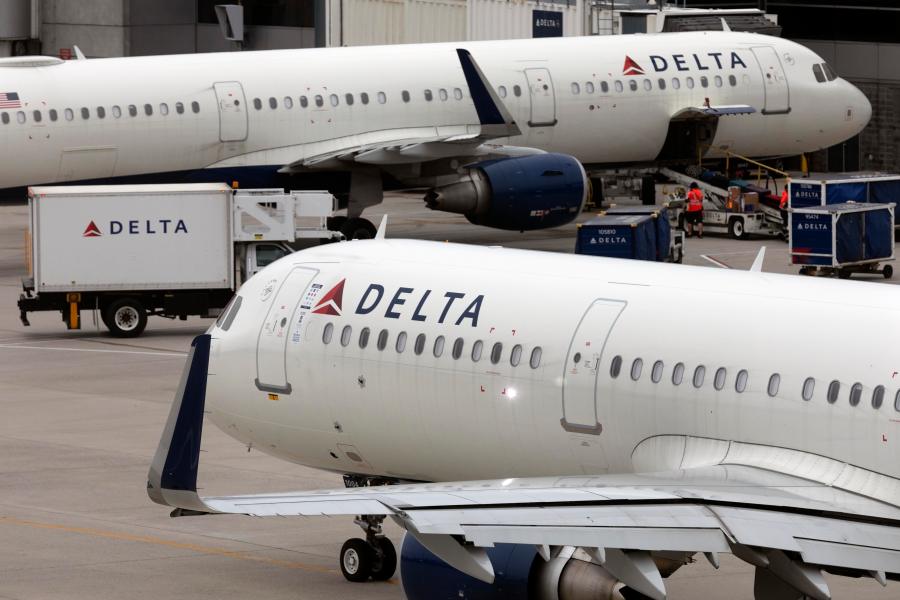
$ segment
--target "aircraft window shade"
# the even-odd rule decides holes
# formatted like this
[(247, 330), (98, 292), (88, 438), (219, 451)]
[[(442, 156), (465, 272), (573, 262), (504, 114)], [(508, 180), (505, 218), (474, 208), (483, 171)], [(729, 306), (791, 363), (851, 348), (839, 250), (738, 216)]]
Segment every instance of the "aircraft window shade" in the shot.
[(274, 110), (278, 108), (277, 98), (271, 97), (268, 100), (268, 104), (270, 109)]
[(153, 108), (151, 104), (145, 104), (144, 107), (144, 111), (147, 116), (152, 116), (153, 112)]
[(169, 113), (169, 108), (167, 103), (161, 103), (159, 107), (160, 114), (163, 116), (167, 116)]
[(681, 85), (680, 79), (676, 77), (672, 78), (672, 88), (676, 90), (680, 89)]
[(815, 383), (815, 379), (809, 376), (804, 382), (802, 389), (802, 396), (803, 400), (808, 401), (812, 399), (814, 393)]
[(694, 85), (694, 81), (692, 77), (686, 77), (685, 84), (686, 82), (686, 87), (689, 89), (693, 89), (695, 84)]
[(701, 86), (704, 88), (707, 88), (709, 84), (708, 78), (705, 76), (701, 76), (700, 79)]
[(643, 86), (646, 92), (647, 91), (651, 91), (652, 89), (652, 84), (651, 80), (647, 79), (643, 79)]
[(452, 349), (452, 355), (453, 359), (459, 359), (463, 353), (464, 345), (464, 339), (460, 337), (454, 341)]
[[(537, 369), (540, 365), (542, 355), (542, 351), (541, 347), (535, 347), (532, 351), (530, 359), (529, 364), (532, 369)], [(898, 397), (900, 397), (900, 392), (898, 392)]]
[[(121, 107), (117, 106), (119, 105), (115, 105), (111, 107), (111, 112), (114, 118), (119, 119), (117, 118), (121, 118), (122, 114)], [(182, 112), (183, 110), (183, 105), (182, 107)]]
[(571, 85), (571, 91), (573, 95), (579, 95), (580, 93), (580, 87), (578, 83), (574, 81)]
[(101, 119), (104, 119), (106, 115), (106, 109), (101, 106), (96, 108), (97, 117)]
[(616, 80), (614, 84), (615, 90), (615, 91), (619, 93), (623, 92), (624, 88), (622, 81)]
[(242, 301), (242, 296), (237, 295), (231, 300), (232, 304), (230, 310), (227, 310), (227, 314), (224, 319), (220, 327), (223, 331), (228, 331), (232, 325), (241, 307)]
[[(425, 89), (424, 92), (424, 96), (425, 100), (429, 102), (433, 100), (433, 94), (431, 90), (429, 89)], [(502, 85), (500, 90), (504, 90), (502, 93), (501, 91), (501, 97), (505, 96), (505, 88), (504, 89)]]
[(352, 337), (352, 328), (349, 324), (343, 327), (341, 334), (340, 341), (341, 346), (345, 347), (349, 345)]
[(621, 371), (622, 361), (622, 357), (617, 355), (612, 360), (610, 366), (610, 377), (614, 379), (618, 377)]
[(590, 94), (594, 94), (595, 92), (595, 87), (593, 82), (586, 82), (584, 88), (585, 86), (585, 93)]
[(863, 388), (862, 383), (855, 383), (851, 388), (849, 399), (850, 405), (854, 407), (858, 405), (861, 399)]
[(683, 381), (685, 366), (684, 364), (679, 362), (675, 366), (673, 370), (672, 377), (672, 383), (677, 386), (681, 385)]
[(642, 372), (643, 362), (641, 358), (636, 358), (633, 362), (631, 368), (630, 376), (633, 381), (638, 381), (640, 378)]
[(898, 390), (895, 395), (894, 404), (894, 408), (895, 412), (900, 412), (900, 390)]
[(749, 374), (747, 370), (740, 370), (737, 375), (735, 382), (735, 390), (739, 393), (743, 393), (747, 388), (749, 378)]
[(195, 101), (194, 100), (191, 104), (192, 112), (196, 114), (200, 113), (200, 107), (199, 102)]
[(134, 105), (129, 105), (128, 110), (130, 116), (132, 117), (136, 117), (137, 115), (137, 107)]
[(638, 82), (633, 79), (629, 81), (629, 89), (633, 92), (637, 91), (638, 87)]
[(606, 81), (602, 81), (601, 83), (600, 81), (600, 88), (601, 92), (605, 94), (609, 92), (609, 85)]
[(438, 90), (438, 95), (440, 100), (443, 101), (447, 101), (449, 96), (447, 90), (443, 88), (442, 88)]
[(37, 110), (33, 110), (33, 120), (36, 122), (41, 122), (42, 120), (42, 115), (41, 111)]
[(303, 109), (308, 107), (308, 98), (305, 96), (300, 96), (299, 99), (300, 105)]
[(483, 341), (479, 340), (474, 342), (471, 353), (471, 358), (473, 362), (477, 362), (481, 359), (483, 351)]
[(329, 99), (330, 103), (332, 107), (337, 107), (339, 104), (339, 97), (335, 94), (330, 94)]
[(354, 98), (353, 94), (349, 93), (345, 93), (345, 102), (348, 106), (352, 106), (354, 103)]
[(383, 351), (387, 345), (389, 333), (387, 329), (382, 329), (379, 333), (376, 346), (379, 351)]
[(438, 336), (435, 340), (433, 348), (433, 355), (438, 359), (442, 354), (444, 349), (445, 341), (444, 336)]
[(521, 96), (521, 87), (518, 85), (514, 85), (513, 88), (513, 94), (516, 98)]
[(283, 99), (283, 104), (284, 108), (289, 110), (293, 108), (293, 101), (292, 97), (286, 95)]
[(832, 81), (838, 78), (836, 74), (829, 64), (823, 62), (822, 68), (826, 77), (828, 81)]
[(64, 116), (67, 121), (72, 121), (74, 118), (74, 111), (70, 108), (66, 108), (64, 111)]
[(86, 120), (90, 118), (90, 112), (88, 108), (84, 107), (80, 108), (80, 112), (82, 119)]
[(9, 114), (5, 112), (0, 115), (0, 119), (4, 125), (9, 124), (10, 120)]
[(26, 116), (24, 112), (19, 110), (16, 114), (16, 119), (19, 124), (24, 124), (26, 121)]
[(262, 108), (262, 103), (261, 99), (257, 98), (254, 98), (253, 103), (255, 109), (257, 110), (261, 110)]
[(885, 392), (885, 386), (879, 385), (873, 390), (872, 401), (872, 406), (875, 410), (879, 410), (883, 404)]
[(776, 373), (771, 375), (768, 383), (767, 390), (767, 394), (771, 397), (777, 396), (779, 390), (780, 384), (780, 375)]
[(322, 339), (323, 343), (327, 345), (331, 342), (333, 335), (333, 330), (334, 328), (333, 323), (329, 322), (325, 326), (323, 330)]
[(666, 88), (666, 80), (663, 78), (659, 78), (658, 81), (658, 86), (660, 90), (665, 90)]
[(316, 107), (323, 107), (324, 103), (324, 98), (320, 95), (315, 95), (314, 100)]
[(360, 332), (359, 340), (358, 344), (361, 349), (365, 349), (368, 345), (370, 334), (370, 330), (368, 327), (364, 327)]
[(386, 98), (386, 94), (384, 92), (380, 91), (377, 94), (377, 102), (380, 104), (385, 104), (387, 100)]
[(454, 88), (453, 91), (454, 98), (457, 100), (462, 100), (463, 96), (463, 91), (459, 88)]
[(703, 385), (705, 378), (705, 366), (700, 365), (695, 368), (692, 380), (692, 383), (694, 387), (699, 389)]
[(401, 97), (403, 101), (403, 102), (407, 103), (410, 102), (410, 94), (407, 90), (403, 90), (401, 93)]
[(840, 391), (841, 386), (839, 381), (835, 380), (829, 384), (827, 392), (827, 400), (829, 404), (834, 404), (838, 399)]
[(737, 84), (737, 80), (735, 76), (730, 74), (728, 78), (730, 86), (735, 87)]
[(363, 92), (361, 93), (360, 94), (360, 100), (363, 105), (367, 105), (369, 102), (369, 96), (367, 93)]
[(424, 351), (426, 340), (426, 336), (424, 333), (420, 333), (416, 338), (414, 345), (414, 353), (417, 355), (421, 355)]
[(503, 346), (502, 342), (498, 342), (493, 345), (491, 352), (490, 359), (492, 364), (497, 364), (501, 361)]
[(714, 83), (717, 88), (721, 88), (723, 85), (723, 81), (721, 77), (722, 76), (716, 75), (714, 78)]
[(523, 350), (521, 345), (517, 344), (512, 349), (510, 356), (510, 363), (512, 367), (517, 367), (521, 361), (522, 351)]
[(407, 339), (407, 334), (404, 330), (398, 334), (397, 339), (395, 343), (395, 349), (398, 354), (403, 353), (405, 350)]
[(661, 381), (664, 369), (664, 364), (662, 360), (657, 360), (654, 364), (651, 371), (651, 381), (656, 384)]
[(725, 367), (721, 367), (717, 369), (714, 378), (714, 386), (715, 390), (720, 391), (724, 389), (726, 381), (727, 375), (727, 371)]

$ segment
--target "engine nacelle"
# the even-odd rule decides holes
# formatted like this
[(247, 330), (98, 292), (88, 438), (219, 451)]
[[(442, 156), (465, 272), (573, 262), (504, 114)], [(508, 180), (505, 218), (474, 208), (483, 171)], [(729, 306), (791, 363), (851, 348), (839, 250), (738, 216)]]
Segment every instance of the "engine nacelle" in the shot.
[(403, 588), (407, 600), (458, 600), (462, 598), (469, 600), (623, 600), (626, 596), (621, 592), (625, 586), (600, 566), (592, 562), (584, 552), (571, 547), (564, 547), (547, 562), (539, 556), (534, 545), (500, 544), (486, 550), (494, 568), (495, 579), (493, 584), (488, 584), (457, 571), (427, 550), (411, 535), (405, 534), (401, 548), (400, 575)]
[(589, 192), (588, 178), (580, 162), (570, 155), (549, 153), (484, 161), (470, 166), (468, 173), (461, 181), (429, 190), (425, 197), (426, 205), (432, 209), (464, 214), (471, 223), (497, 228), (521, 231), (553, 227), (569, 223), (579, 215)]

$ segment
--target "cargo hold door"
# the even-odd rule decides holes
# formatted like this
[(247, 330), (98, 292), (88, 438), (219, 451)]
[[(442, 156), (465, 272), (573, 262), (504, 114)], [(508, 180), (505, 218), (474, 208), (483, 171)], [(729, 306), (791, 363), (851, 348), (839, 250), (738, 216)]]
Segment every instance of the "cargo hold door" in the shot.
[(790, 112), (788, 83), (780, 60), (774, 48), (769, 46), (751, 48), (762, 72), (765, 98), (762, 114), (782, 114)]
[(549, 70), (545, 68), (527, 68), (525, 73), (528, 84), (531, 106), (530, 118), (528, 123), (529, 127), (552, 126), (557, 123), (555, 96), (552, 80)]
[(214, 90), (217, 98), (220, 126), (220, 142), (232, 142), (246, 140), (248, 135), (248, 121), (246, 101), (242, 87), (239, 82), (219, 82), (214, 84)]
[[(318, 270), (301, 267), (296, 267), (289, 272), (272, 298), (268, 313), (259, 334), (257, 349), (257, 376), (255, 383), (258, 390), (290, 394), (293, 386), (287, 380), (286, 358), (287, 342), (292, 326), (291, 322), (297, 306)], [(276, 281), (271, 285), (278, 285)]]
[(599, 435), (603, 429), (598, 420), (597, 407), (597, 380), (607, 339), (609, 334), (626, 305), (624, 301), (599, 299), (593, 302), (584, 314), (572, 339), (567, 356), (563, 378), (563, 413), (561, 424), (566, 431), (577, 433)]

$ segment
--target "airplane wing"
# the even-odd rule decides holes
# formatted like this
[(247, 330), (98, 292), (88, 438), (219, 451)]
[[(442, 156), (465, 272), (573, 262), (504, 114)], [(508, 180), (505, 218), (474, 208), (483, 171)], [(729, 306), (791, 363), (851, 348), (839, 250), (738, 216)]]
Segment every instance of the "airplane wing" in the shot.
[[(900, 507), (858, 493), (864, 487), (885, 485), (846, 466), (839, 475), (821, 480), (777, 472), (770, 463), (747, 464), (754, 450), (746, 448), (721, 453), (718, 461), (697, 461), (698, 451), (710, 447), (711, 440), (685, 441), (681, 453), (667, 459), (674, 468), (662, 472), (599, 476), (509, 479), (501, 481), (420, 484), (223, 497), (200, 497), (196, 490), (210, 335), (197, 337), (148, 476), (148, 494), (157, 503), (174, 507), (173, 516), (214, 513), (261, 516), (388, 515), (435, 555), (460, 571), (489, 583), (495, 575), (485, 549), (499, 543), (532, 544), (546, 561), (566, 545), (581, 548), (627, 586), (653, 599), (665, 600), (665, 585), (650, 553), (703, 553), (716, 566), (718, 552), (730, 552), (757, 568), (757, 597), (794, 598), (801, 594), (819, 600), (831, 598), (822, 570), (844, 575), (872, 577), (884, 585), (888, 578), (900, 579)], [(820, 472), (833, 472), (835, 465), (822, 464)], [(888, 498), (897, 492), (881, 487)]]

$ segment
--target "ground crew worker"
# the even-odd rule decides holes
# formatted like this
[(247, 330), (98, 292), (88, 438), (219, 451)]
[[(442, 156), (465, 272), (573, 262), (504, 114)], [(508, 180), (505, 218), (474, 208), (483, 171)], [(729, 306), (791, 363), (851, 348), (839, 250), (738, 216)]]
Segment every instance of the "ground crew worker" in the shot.
[(703, 237), (703, 193), (698, 187), (695, 181), (690, 184), (690, 189), (687, 195), (687, 205), (685, 217), (685, 221), (687, 237), (691, 237), (693, 233), (693, 225), (697, 225), (699, 239)]
[(788, 184), (790, 180), (789, 179), (784, 182), (783, 190), (780, 197), (779, 209), (783, 223), (782, 234), (786, 240), (788, 238), (788, 214), (787, 210), (789, 201)]

